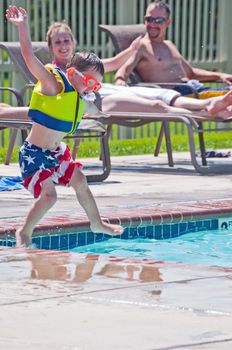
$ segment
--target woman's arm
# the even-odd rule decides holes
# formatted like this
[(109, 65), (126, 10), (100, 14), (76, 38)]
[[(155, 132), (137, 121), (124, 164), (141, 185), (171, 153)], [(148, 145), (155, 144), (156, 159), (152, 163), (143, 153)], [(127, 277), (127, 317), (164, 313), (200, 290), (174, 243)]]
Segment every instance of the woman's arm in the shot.
[(102, 61), (104, 65), (105, 72), (109, 72), (118, 70), (129, 58), (132, 54), (133, 54), (139, 49), (142, 36), (140, 36), (134, 40), (128, 48), (122, 51), (115, 56), (114, 57), (102, 59)]

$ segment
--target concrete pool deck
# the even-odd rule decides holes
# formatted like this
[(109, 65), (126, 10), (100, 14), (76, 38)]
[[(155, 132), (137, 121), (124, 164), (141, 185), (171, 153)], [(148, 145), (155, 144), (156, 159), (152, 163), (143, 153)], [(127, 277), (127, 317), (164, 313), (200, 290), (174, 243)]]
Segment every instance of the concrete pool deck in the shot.
[[(0, 350), (38, 349), (84, 350), (127, 349), (139, 350), (196, 349), (232, 349), (232, 269), (149, 261), (139, 261), (128, 259), (90, 255), (83, 255), (40, 250), (1, 248), (0, 253), (1, 310), (0, 317)], [(179, 169), (170, 169), (162, 164), (166, 157), (161, 155), (157, 160), (152, 156), (112, 157), (112, 173), (103, 183), (89, 184), (103, 216), (126, 210), (137, 211), (141, 209), (160, 208), (164, 210), (187, 207), (224, 207), (232, 211), (231, 192), (231, 175), (202, 176), (198, 174), (184, 161), (185, 154), (177, 154)], [(33, 201), (30, 195), (25, 190), (0, 192), (0, 226), (5, 227), (20, 224)], [(70, 217), (85, 217), (70, 188), (57, 187), (58, 201), (43, 221), (50, 222), (58, 215)], [(0, 175), (19, 175), (18, 165), (0, 166)], [(93, 164), (95, 160), (86, 160)]]

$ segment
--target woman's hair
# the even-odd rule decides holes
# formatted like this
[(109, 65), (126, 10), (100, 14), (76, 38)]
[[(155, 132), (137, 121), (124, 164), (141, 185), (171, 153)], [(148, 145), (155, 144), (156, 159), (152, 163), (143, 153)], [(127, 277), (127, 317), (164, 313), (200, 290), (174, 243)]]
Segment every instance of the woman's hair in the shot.
[(48, 47), (50, 47), (52, 46), (52, 42), (51, 39), (53, 34), (57, 32), (65, 32), (69, 34), (70, 34), (71, 39), (75, 44), (76, 46), (76, 41), (73, 33), (70, 27), (64, 22), (53, 22), (49, 27), (46, 36), (46, 40), (48, 44)]
[(101, 60), (97, 55), (92, 52), (86, 50), (82, 50), (82, 51), (77, 52), (74, 54), (69, 62), (66, 67), (68, 68), (73, 67), (75, 67), (78, 71), (83, 72), (87, 70), (94, 70), (98, 72), (103, 76), (104, 74), (104, 66)]

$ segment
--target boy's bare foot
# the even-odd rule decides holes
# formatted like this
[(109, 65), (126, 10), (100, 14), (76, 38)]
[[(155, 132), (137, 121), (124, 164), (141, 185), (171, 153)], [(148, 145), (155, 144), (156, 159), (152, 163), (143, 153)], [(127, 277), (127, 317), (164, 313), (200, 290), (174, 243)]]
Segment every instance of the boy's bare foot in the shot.
[(226, 94), (212, 99), (206, 109), (212, 114), (215, 114), (221, 111), (226, 109), (228, 106), (232, 105), (232, 90), (231, 90)]
[(110, 224), (104, 221), (100, 222), (102, 223), (95, 223), (90, 225), (91, 230), (95, 233), (105, 233), (114, 236), (114, 235), (118, 235), (122, 234), (124, 230), (122, 226), (114, 224)]
[(24, 234), (21, 230), (17, 230), (15, 234), (16, 238), (16, 247), (29, 247), (31, 243), (31, 235)]

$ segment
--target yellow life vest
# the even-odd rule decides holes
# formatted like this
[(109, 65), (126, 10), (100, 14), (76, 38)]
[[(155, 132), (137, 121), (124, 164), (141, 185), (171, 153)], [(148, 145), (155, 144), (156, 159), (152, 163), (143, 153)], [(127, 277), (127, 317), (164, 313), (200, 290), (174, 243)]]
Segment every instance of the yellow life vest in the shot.
[(61, 82), (63, 88), (61, 92), (55, 96), (51, 96), (45, 95), (41, 93), (41, 84), (39, 81), (36, 85), (33, 91), (30, 103), (28, 116), (29, 115), (33, 121), (46, 127), (55, 130), (68, 133), (74, 133), (77, 129), (80, 122), (85, 109), (85, 105), (79, 94), (72, 86), (66, 77), (63, 71), (57, 67), (50, 65), (46, 65), (46, 67), (50, 72), (54, 74), (57, 81)]

